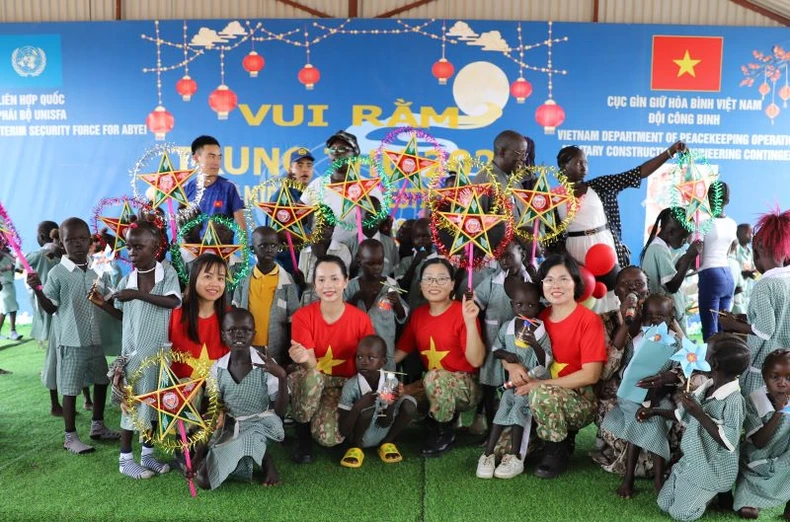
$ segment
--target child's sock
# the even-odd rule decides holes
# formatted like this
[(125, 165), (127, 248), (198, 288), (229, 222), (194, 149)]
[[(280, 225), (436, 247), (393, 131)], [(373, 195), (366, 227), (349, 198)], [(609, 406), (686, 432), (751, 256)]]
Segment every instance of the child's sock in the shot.
[(83, 443), (79, 438), (76, 431), (72, 432), (65, 432), (65, 441), (63, 447), (72, 453), (77, 454), (83, 454), (92, 452), (95, 450), (93, 447)]
[(168, 464), (161, 463), (154, 458), (154, 448), (143, 446), (141, 453), (141, 464), (146, 468), (158, 474), (166, 474), (170, 469)]
[(92, 420), (90, 434), (90, 438), (96, 440), (116, 440), (120, 439), (120, 432), (111, 430), (106, 427), (103, 420)]
[(133, 455), (130, 451), (129, 453), (120, 453), (119, 460), (119, 471), (123, 474), (135, 479), (146, 479), (154, 476), (154, 472), (139, 465), (133, 460)]

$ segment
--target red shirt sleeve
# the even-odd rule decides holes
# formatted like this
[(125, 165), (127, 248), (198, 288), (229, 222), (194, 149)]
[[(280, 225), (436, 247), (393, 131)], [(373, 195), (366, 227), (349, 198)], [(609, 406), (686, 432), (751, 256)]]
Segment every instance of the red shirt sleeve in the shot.
[(301, 344), (308, 349), (314, 349), (316, 344), (313, 334), (313, 321), (315, 306), (309, 305), (296, 311), (292, 318), (292, 340)]
[(583, 365), (588, 363), (603, 362), (607, 362), (607, 354), (603, 323), (599, 316), (593, 312), (585, 309), (585, 315), (582, 321), (582, 330), (585, 334), (580, 337), (579, 341), (580, 353), (580, 364)]
[(415, 323), (418, 319), (420, 314), (420, 308), (414, 311), (408, 320), (400, 338), (397, 344), (397, 349), (406, 353), (412, 353), (416, 348), (417, 342), (415, 332)]

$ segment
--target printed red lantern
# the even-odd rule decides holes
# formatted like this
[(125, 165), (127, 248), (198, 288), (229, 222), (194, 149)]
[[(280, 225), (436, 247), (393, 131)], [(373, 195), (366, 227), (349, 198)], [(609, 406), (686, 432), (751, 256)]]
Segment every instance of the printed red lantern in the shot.
[(772, 103), (767, 106), (765, 110), (765, 114), (771, 119), (772, 126), (775, 118), (780, 114), (781, 110), (777, 104)]
[(565, 118), (565, 113), (561, 106), (556, 103), (553, 99), (549, 99), (536, 110), (535, 117), (537, 123), (544, 127), (545, 134), (554, 134), (557, 127), (563, 123)]
[(520, 77), (512, 83), (510, 89), (511, 95), (516, 98), (517, 103), (521, 104), (531, 95), (532, 91), (532, 87), (531, 83), (526, 80), (522, 77)]
[(186, 102), (190, 101), (192, 96), (197, 90), (197, 83), (188, 75), (184, 75), (176, 84), (176, 92), (182, 96), (182, 100)]
[(763, 97), (764, 98), (771, 90), (770, 85), (766, 82), (764, 82), (759, 86), (758, 91)]
[(780, 89), (778, 94), (783, 101), (783, 106), (787, 108), (787, 101), (790, 100), (790, 85), (785, 85)]
[(440, 85), (445, 85), (447, 81), (454, 73), (454, 66), (446, 58), (442, 58), (433, 64), (432, 69), (432, 74), (437, 78)]
[(149, 130), (155, 134), (155, 139), (158, 141), (164, 140), (166, 134), (172, 130), (174, 126), (174, 116), (161, 105), (155, 108), (146, 118), (146, 124)]
[(259, 71), (263, 69), (265, 62), (264, 58), (254, 51), (251, 51), (243, 60), (242, 65), (245, 70), (249, 72), (250, 77), (254, 78), (258, 76)]
[(306, 90), (313, 90), (314, 85), (320, 80), (320, 71), (312, 65), (308, 63), (299, 71), (298, 75), (298, 79), (301, 83), (305, 85)]
[(210, 94), (208, 102), (210, 106), (218, 115), (218, 120), (226, 120), (229, 113), (237, 106), (237, 95), (231, 90), (226, 85), (222, 84)]

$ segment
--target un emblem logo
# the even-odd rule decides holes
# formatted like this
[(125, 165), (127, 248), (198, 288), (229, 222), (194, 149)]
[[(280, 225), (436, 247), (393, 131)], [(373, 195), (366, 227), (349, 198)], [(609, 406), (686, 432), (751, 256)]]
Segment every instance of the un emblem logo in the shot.
[(14, 69), (19, 76), (26, 77), (34, 77), (39, 76), (44, 70), (47, 64), (45, 51), (39, 47), (29, 46), (22, 46), (14, 50), (11, 55), (11, 62)]

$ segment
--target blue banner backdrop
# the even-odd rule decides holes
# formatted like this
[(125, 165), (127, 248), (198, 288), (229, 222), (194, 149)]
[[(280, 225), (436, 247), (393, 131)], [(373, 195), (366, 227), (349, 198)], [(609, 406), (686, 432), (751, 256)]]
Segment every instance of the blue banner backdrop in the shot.
[[(35, 248), (35, 225), (44, 218), (59, 221), (73, 214), (87, 218), (101, 198), (131, 194), (129, 171), (144, 152), (158, 142), (151, 127), (166, 141), (185, 147), (199, 134), (214, 134), (224, 146), (223, 170), (244, 195), (264, 178), (284, 171), (293, 148), (306, 145), (317, 156), (317, 172), (326, 171), (325, 139), (339, 128), (357, 134), (363, 153), (374, 149), (395, 126), (421, 127), (441, 141), (450, 153), (490, 157), (494, 135), (505, 129), (515, 129), (536, 141), (536, 162), (553, 165), (559, 148), (574, 143), (588, 150), (590, 176), (620, 172), (642, 163), (679, 138), (704, 153), (733, 189), (729, 214), (739, 221), (751, 221), (770, 205), (790, 206), (786, 169), (790, 160), (790, 117), (787, 67), (788, 29), (483, 21), (384, 20), (213, 20), (193, 21), (5, 24), (0, 37), (0, 153), (5, 162), (0, 198), (22, 234), (26, 251)], [(647, 184), (622, 194), (625, 242), (636, 252), (643, 244)], [(520, 104), (510, 87), (522, 74), (532, 90)], [(232, 95), (214, 92), (222, 83), (237, 96), (237, 106), (221, 107)], [(166, 115), (148, 117), (159, 106), (172, 115), (172, 128)], [(186, 102), (190, 81), (177, 83), (188, 74), (197, 89)], [(451, 76), (445, 64), (435, 65), (444, 55), (453, 68)]]

